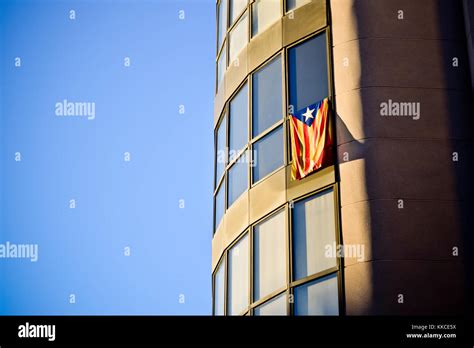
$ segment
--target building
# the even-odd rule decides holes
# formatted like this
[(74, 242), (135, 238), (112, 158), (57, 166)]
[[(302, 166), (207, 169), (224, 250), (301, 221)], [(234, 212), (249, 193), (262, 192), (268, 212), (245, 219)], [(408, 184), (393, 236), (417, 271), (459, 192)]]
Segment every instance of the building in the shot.
[[(214, 120), (215, 130), (214, 231), (212, 244), (213, 310), (214, 315), (407, 315), (460, 314), (471, 311), (472, 277), (473, 186), (473, 115), (471, 74), (473, 70), (472, 38), (473, 6), (468, 1), (430, 0), (221, 0), (217, 2), (216, 82)], [(290, 147), (287, 116), (291, 107), (298, 110), (326, 97), (330, 98), (336, 139), (335, 163), (299, 181), (290, 179)], [(344, 244), (345, 258), (336, 252), (340, 244)]]

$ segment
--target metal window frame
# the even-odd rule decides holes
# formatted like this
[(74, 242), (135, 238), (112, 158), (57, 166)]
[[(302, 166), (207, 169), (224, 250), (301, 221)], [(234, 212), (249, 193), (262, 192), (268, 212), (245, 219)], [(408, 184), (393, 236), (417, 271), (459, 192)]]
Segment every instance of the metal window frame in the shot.
[[(254, 144), (265, 137), (285, 123), (285, 105), (286, 101), (284, 95), (286, 79), (285, 74), (285, 61), (286, 57), (283, 49), (274, 54), (252, 70), (253, 71), (249, 74), (250, 86), (250, 93), (249, 100), (250, 108), (249, 113), (250, 117), (249, 122), (249, 134), (251, 154), (253, 157)], [(281, 83), (282, 103), (281, 108), (282, 114), (282, 118), (255, 136), (253, 136), (253, 121), (254, 117), (253, 112), (253, 76), (276, 60), (278, 58), (280, 58), (281, 70)], [(250, 168), (250, 188), (254, 187), (257, 184), (272, 175), (279, 170), (287, 165), (286, 157), (286, 145), (283, 143), (283, 164), (279, 167), (258, 180), (254, 182), (253, 179), (253, 167)], [(283, 127), (283, 142), (286, 142), (286, 127)]]
[[(226, 193), (224, 190), (224, 211), (221, 220), (217, 221), (216, 220), (216, 209), (217, 205), (216, 204), (217, 194), (222, 187), (225, 191), (226, 180), (225, 179), (225, 172), (221, 180), (224, 180), (224, 182), (221, 181), (219, 186), (217, 187), (216, 192), (213, 198), (214, 203), (213, 222), (213, 235), (214, 235), (218, 228), (225, 214), (226, 210)], [(224, 186), (224, 187), (221, 186), (225, 185)]]
[[(249, 228), (247, 228), (236, 238), (232, 241), (232, 242), (227, 248), (225, 252), (226, 254), (226, 272), (229, 273), (229, 254), (232, 248), (236, 245), (246, 237), (249, 238), (248, 253), (248, 261), (249, 267), (248, 274), (250, 277), (250, 270), (252, 269), (251, 256), (251, 242), (250, 237)], [(250, 302), (250, 298), (248, 297), (249, 300), (245, 309), (238, 314), (239, 315), (241, 316), (248, 312), (250, 308), (249, 304)], [(249, 289), (250, 293), (251, 289), (250, 279), (248, 279)], [(228, 277), (225, 286), (228, 287)], [(226, 305), (229, 306), (228, 302)], [(227, 310), (228, 312), (228, 307)]]
[[(255, 270), (253, 266), (254, 265), (255, 251), (254, 246), (255, 232), (255, 228), (259, 225), (263, 223), (273, 217), (281, 213), (285, 214), (284, 215), (285, 223), (285, 263), (287, 266), (285, 271), (287, 279), (288, 275), (288, 235), (287, 237), (288, 229), (288, 211), (287, 207), (288, 203), (285, 203), (264, 216), (256, 221), (250, 226), (250, 230), (252, 239), (252, 248), (251, 252), (252, 258), (251, 260), (252, 262), (251, 266), (253, 271)], [(254, 301), (249, 305), (252, 309), (261, 304), (283, 292), (288, 289), (288, 282), (286, 281), (286, 285), (280, 288), (274, 290), (268, 294), (255, 301), (254, 300), (255, 293), (254, 292), (254, 272), (252, 272), (252, 288), (251, 290), (252, 296), (251, 300)]]
[(242, 21), (244, 16), (247, 14), (247, 37), (245, 45), (236, 53), (236, 57), (234, 58), (237, 58), (240, 53), (250, 41), (249, 36), (250, 24), (249, 24), (251, 20), (250, 15), (247, 11), (248, 10), (248, 6), (244, 7), (244, 11), (240, 14), (238, 18), (229, 29), (227, 34), (228, 38), (227, 61), (227, 67), (228, 67), (233, 63), (235, 59), (233, 60), (230, 59), (231, 34), (241, 22)]
[(217, 178), (217, 161), (218, 141), (218, 134), (223, 121), (227, 120), (227, 114), (226, 109), (224, 109), (221, 116), (215, 129), (214, 140), (214, 196), (217, 192), (217, 190), (221, 183), (225, 175), (226, 168), (228, 160), (228, 154), (226, 150), (228, 145), (227, 144), (227, 134), (226, 136), (228, 124), (226, 122), (226, 128), (224, 131), (224, 152), (225, 150), (224, 168), (223, 172), (220, 178)]
[(225, 263), (224, 274), (224, 311), (223, 315), (226, 316), (226, 307), (227, 305), (226, 300), (227, 302), (226, 283), (227, 279), (226, 278), (227, 269), (227, 264), (226, 253), (221, 256), (221, 257), (218, 262), (214, 272), (212, 274), (212, 315), (215, 316), (215, 305), (216, 281), (216, 277), (217, 273), (222, 265), (223, 261)]
[(231, 8), (230, 3), (234, 0), (228, 0), (228, 26), (229, 32), (241, 18), (243, 14), (249, 7), (250, 2), (249, 0), (245, 0), (246, 2), (247, 3), (237, 15), (234, 21), (232, 21), (231, 14)]
[[(253, 34), (253, 26), (251, 23), (250, 32), (250, 40), (251, 40), (270, 27), (270, 26), (278, 21), (278, 19), (276, 19), (273, 23), (269, 24), (269, 25), (258, 32), (254, 35)], [(253, 11), (254, 5), (257, 2), (262, 0), (250, 0), (249, 3), (249, 10), (251, 13), (251, 22), (253, 22), (254, 15)], [(279, 9), (279, 18), (281, 19), (284, 15), (284, 4), (287, 0), (279, 0), (280, 4)]]
[[(287, 315), (291, 316), (294, 315), (294, 304), (295, 300), (294, 293), (295, 288), (332, 274), (336, 274), (338, 285), (338, 295), (339, 315), (343, 315), (344, 311), (344, 306), (342, 276), (342, 261), (340, 257), (337, 257), (337, 265), (335, 266), (297, 280), (293, 280), (293, 272), (294, 268), (293, 255), (293, 239), (292, 216), (292, 209), (290, 206), (290, 202), (286, 202), (259, 219), (253, 223), (235, 238), (223, 252), (213, 273), (213, 314), (215, 311), (215, 276), (222, 262), (226, 262), (225, 273), (225, 312), (227, 316), (228, 297), (228, 270), (229, 266), (228, 255), (229, 252), (243, 237), (248, 236), (249, 240), (249, 269), (248, 273), (249, 279), (249, 302), (248, 307), (240, 315), (253, 315), (253, 310), (257, 307), (269, 301), (283, 293), (287, 293)], [(284, 213), (285, 223), (286, 279), (286, 285), (271, 292), (258, 300), (254, 301), (254, 266), (255, 250), (254, 245), (255, 231), (255, 227), (279, 213)], [(332, 190), (333, 194), (335, 227), (335, 236), (336, 244), (340, 244), (340, 222), (338, 187), (338, 183), (333, 183), (302, 195), (292, 202), (297, 202), (324, 192)]]

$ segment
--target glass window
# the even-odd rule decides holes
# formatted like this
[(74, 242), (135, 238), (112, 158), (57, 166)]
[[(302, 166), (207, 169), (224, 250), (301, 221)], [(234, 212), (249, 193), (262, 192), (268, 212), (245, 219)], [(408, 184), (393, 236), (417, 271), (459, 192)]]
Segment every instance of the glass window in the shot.
[(224, 180), (219, 188), (215, 197), (215, 228), (216, 230), (224, 214), (225, 206), (224, 194), (225, 190), (224, 191), (225, 184), (225, 180)]
[(326, 277), (318, 279), (312, 282), (296, 287), (294, 291), (295, 293), (295, 298), (294, 309), (295, 315), (339, 315), (338, 296), (338, 290), (337, 275), (333, 274)]
[(246, 83), (244, 86), (232, 100), (230, 103), (229, 127), (230, 125), (229, 136), (229, 161), (235, 158), (235, 154), (244, 148), (248, 141), (248, 88)]
[(245, 7), (247, 6), (247, 1), (249, 0), (230, 0), (230, 12), (231, 24), (233, 24), (238, 17), (242, 12)]
[(229, 34), (229, 65), (235, 60), (242, 49), (244, 48), (248, 41), (248, 16), (246, 12)]
[(254, 300), (257, 301), (267, 295), (278, 289), (283, 288), (286, 284), (286, 268), (287, 264), (286, 257), (286, 239), (285, 214), (283, 210), (255, 226), (254, 231)]
[(225, 275), (225, 258), (218, 267), (218, 269), (215, 274), (214, 283), (214, 315), (224, 315), (224, 299), (225, 295), (224, 291)]
[(286, 0), (287, 2), (287, 11), (290, 11), (295, 9), (306, 4), (311, 2), (311, 0)]
[(252, 36), (254, 36), (265, 29), (272, 24), (281, 17), (281, 11), (280, 0), (256, 0), (252, 7)]
[(226, 32), (227, 28), (227, 0), (222, 0), (219, 2), (218, 9), (218, 52), (220, 48), (225, 37)]
[(222, 80), (224, 76), (224, 74), (226, 70), (226, 49), (225, 46), (218, 60), (218, 64), (217, 69), (218, 69), (217, 76), (217, 86), (219, 86), (219, 84)]
[(249, 240), (248, 235), (245, 235), (238, 243), (229, 250), (228, 259), (229, 264), (228, 275), (228, 309), (227, 313), (230, 315), (238, 315), (248, 308), (249, 300)]
[(282, 74), (281, 57), (279, 56), (252, 75), (252, 134), (254, 138), (263, 131), (283, 118), (282, 107)]
[(292, 216), (294, 277), (294, 281), (330, 268), (337, 266), (337, 260), (334, 254), (330, 256), (326, 255), (327, 248), (334, 249), (336, 241), (335, 238), (336, 234), (333, 190), (329, 190), (295, 203)]
[(284, 144), (283, 137), (283, 128), (280, 126), (253, 144), (253, 157), (254, 163), (253, 172), (253, 182), (256, 182), (283, 165)]
[(216, 156), (215, 160), (216, 164), (216, 170), (215, 187), (216, 187), (224, 172), (226, 163), (226, 115), (224, 115), (222, 120), (217, 131), (216, 148)]
[(254, 309), (254, 316), (273, 315), (287, 315), (286, 293), (283, 293), (275, 298), (259, 306)]
[(326, 34), (321, 34), (302, 43), (292, 48), (288, 52), (289, 80), (289, 104), (293, 107), (295, 112), (303, 109), (310, 105), (322, 100), (328, 96), (328, 81), (326, 47)]
[(233, 203), (241, 194), (247, 190), (248, 184), (248, 164), (246, 159), (247, 157), (247, 152), (245, 152), (236, 162), (229, 170), (228, 175), (228, 207), (230, 207)]

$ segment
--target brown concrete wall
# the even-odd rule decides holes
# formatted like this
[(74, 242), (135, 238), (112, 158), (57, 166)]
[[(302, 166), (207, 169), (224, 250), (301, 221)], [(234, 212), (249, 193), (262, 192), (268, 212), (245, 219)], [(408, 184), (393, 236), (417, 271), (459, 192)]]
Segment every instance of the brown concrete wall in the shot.
[(471, 83), (474, 92), (474, 2), (471, 0), (463, 0), (464, 19), (465, 25), (467, 46), (469, 55), (469, 59), (471, 72)]
[[(464, 31), (462, 1), (447, 0), (330, 0), (330, 7), (333, 42), (337, 134), (341, 200), (342, 235), (344, 244), (360, 244), (364, 246), (364, 260), (346, 257), (344, 270), (346, 311), (347, 315), (438, 314), (461, 314), (467, 312), (470, 280), (466, 265), (472, 261), (473, 189), (473, 118), (469, 62)], [(381, 116), (381, 103), (389, 101), (411, 102), (420, 104), (420, 117)], [(459, 256), (453, 255), (453, 248), (458, 248)], [(453, 161), (453, 152), (457, 152), (457, 161)]]

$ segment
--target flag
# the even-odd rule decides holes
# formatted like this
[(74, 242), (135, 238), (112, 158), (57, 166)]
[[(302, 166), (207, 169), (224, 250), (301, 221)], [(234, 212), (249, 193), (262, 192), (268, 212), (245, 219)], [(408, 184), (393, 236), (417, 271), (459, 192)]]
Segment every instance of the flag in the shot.
[(291, 148), (292, 154), (292, 173), (291, 171), (292, 180), (298, 180), (303, 178), (314, 171), (328, 165), (332, 162), (332, 140), (331, 123), (329, 119), (329, 100), (326, 98), (316, 103), (308, 106), (290, 115)]

